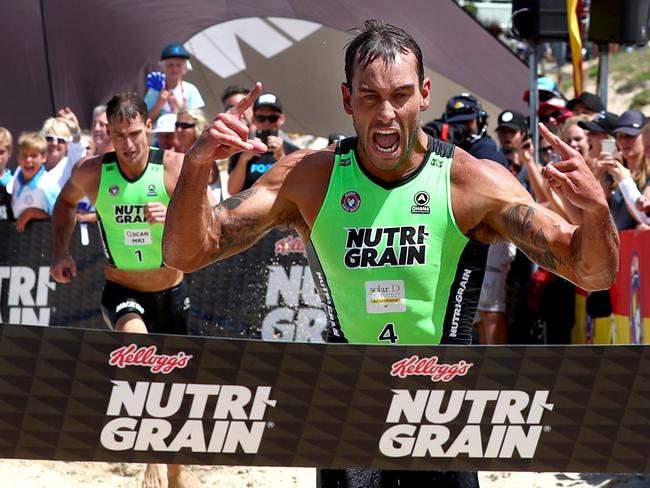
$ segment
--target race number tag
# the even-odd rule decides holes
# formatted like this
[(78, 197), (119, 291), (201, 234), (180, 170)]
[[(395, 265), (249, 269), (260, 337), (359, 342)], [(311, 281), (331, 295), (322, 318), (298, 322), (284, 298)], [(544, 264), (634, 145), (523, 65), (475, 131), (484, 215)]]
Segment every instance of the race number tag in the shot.
[(406, 308), (404, 284), (403, 280), (388, 280), (384, 281), (369, 281), (365, 282), (367, 312), (372, 314), (398, 312), (405, 312)]
[(128, 246), (138, 246), (151, 244), (152, 242), (150, 231), (150, 229), (129, 229), (124, 231), (124, 244)]

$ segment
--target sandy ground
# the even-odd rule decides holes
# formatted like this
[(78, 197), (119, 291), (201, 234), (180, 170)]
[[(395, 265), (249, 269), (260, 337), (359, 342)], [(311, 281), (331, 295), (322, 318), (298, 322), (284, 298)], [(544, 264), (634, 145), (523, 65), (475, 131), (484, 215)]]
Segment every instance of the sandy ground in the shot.
[[(4, 488), (79, 488), (83, 487), (116, 488), (139, 488), (144, 470), (144, 464), (117, 464), (82, 462), (28, 461), (20, 460), (0, 460), (0, 485)], [(316, 470), (309, 468), (271, 468), (204, 466), (187, 467), (202, 486), (228, 488), (315, 488), (316, 478)], [(514, 488), (518, 487), (535, 488), (579, 488), (588, 487), (613, 488), (650, 486), (650, 478), (641, 479), (637, 476), (618, 476), (601, 474), (483, 472), (479, 473), (481, 488)]]

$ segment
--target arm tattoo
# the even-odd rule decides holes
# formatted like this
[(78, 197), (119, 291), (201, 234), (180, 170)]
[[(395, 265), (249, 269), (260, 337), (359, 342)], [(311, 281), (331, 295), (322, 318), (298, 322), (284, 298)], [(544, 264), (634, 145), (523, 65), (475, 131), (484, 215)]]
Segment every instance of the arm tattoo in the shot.
[(558, 266), (562, 263), (561, 258), (554, 254), (544, 233), (543, 228), (539, 224), (536, 229), (533, 219), (535, 211), (532, 207), (525, 205), (516, 205), (508, 209), (504, 218), (504, 223), (508, 238), (534, 261), (541, 266), (551, 271), (556, 271)]
[(264, 234), (265, 230), (259, 228), (260, 221), (256, 218), (243, 215), (234, 215), (229, 212), (239, 207), (246, 200), (259, 191), (252, 187), (233, 196), (213, 207), (213, 215), (215, 219), (220, 222), (220, 226), (221, 232), (219, 237), (218, 244), (211, 258), (216, 259), (233, 250), (236, 252), (244, 249), (255, 242)]
[(257, 189), (249, 188), (229, 198), (223, 202), (223, 206), (229, 210), (233, 210), (239, 206), (242, 202), (250, 197), (256, 193), (257, 193)]

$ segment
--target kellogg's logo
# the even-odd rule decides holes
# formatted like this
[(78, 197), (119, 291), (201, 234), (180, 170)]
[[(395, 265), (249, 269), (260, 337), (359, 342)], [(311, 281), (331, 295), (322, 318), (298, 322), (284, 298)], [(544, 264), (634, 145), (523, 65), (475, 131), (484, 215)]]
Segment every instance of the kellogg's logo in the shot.
[(405, 358), (397, 362), (392, 365), (390, 374), (395, 377), (404, 378), (408, 376), (430, 376), (432, 381), (436, 382), (439, 381), (448, 382), (457, 376), (465, 376), (469, 370), (473, 365), (473, 363), (468, 363), (462, 360), (454, 364), (439, 364), (437, 356), (419, 358), (421, 357), (414, 355), (409, 358)]
[(133, 343), (128, 346), (124, 346), (111, 352), (109, 361), (109, 365), (124, 368), (127, 366), (141, 366), (150, 368), (152, 373), (159, 373), (167, 374), (177, 368), (185, 368), (193, 356), (186, 354), (182, 351), (173, 356), (160, 354), (157, 354), (157, 347), (153, 345), (139, 347)]

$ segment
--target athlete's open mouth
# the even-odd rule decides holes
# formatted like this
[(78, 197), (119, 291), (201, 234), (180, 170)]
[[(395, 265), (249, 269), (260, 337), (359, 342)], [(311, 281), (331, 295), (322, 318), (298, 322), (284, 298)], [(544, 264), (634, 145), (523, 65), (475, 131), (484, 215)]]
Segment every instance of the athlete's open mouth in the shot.
[(394, 129), (384, 129), (373, 132), (373, 142), (375, 150), (381, 153), (387, 154), (391, 154), (397, 151), (399, 147), (400, 135), (398, 130)]

